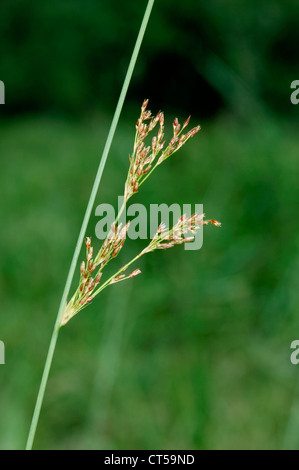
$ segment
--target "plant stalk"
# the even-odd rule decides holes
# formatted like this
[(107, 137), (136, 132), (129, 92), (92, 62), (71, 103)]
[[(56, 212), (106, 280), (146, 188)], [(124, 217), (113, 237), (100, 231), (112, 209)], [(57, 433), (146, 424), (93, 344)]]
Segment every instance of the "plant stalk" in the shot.
[(62, 313), (66, 304), (71, 285), (77, 264), (80, 252), (86, 231), (99, 186), (118, 122), (135, 66), (154, 2), (154, 0), (148, 0), (147, 6), (143, 18), (136, 41), (124, 81), (114, 115), (106, 141), (91, 193), (78, 238), (66, 282), (50, 343), (37, 398), (33, 415), (26, 445), (26, 450), (31, 450), (33, 445), (40, 414), (50, 370), (60, 329)]

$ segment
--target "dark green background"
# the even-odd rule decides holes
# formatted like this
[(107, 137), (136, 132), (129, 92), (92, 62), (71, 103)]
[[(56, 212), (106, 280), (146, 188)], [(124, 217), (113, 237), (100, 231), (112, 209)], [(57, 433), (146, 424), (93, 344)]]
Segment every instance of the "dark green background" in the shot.
[[(297, 387), (299, 367), (290, 363), (290, 343), (299, 337), (298, 252), (298, 143), (299, 107), (290, 104), (291, 82), (299, 78), (298, 63), (299, 4), (297, 0), (278, 1), (156, 0), (96, 201), (115, 204), (122, 192), (135, 132), (134, 127), (143, 98), (149, 98), (151, 111), (164, 110), (169, 128), (175, 115), (182, 121), (192, 113), (192, 124), (202, 126), (200, 133), (155, 173), (132, 202), (144, 203), (203, 203), (206, 216), (221, 220), (222, 228), (205, 227), (203, 249), (193, 252), (179, 247), (145, 256), (139, 265), (143, 275), (108, 289), (61, 331), (37, 432), (35, 449), (297, 449), (299, 445), (299, 396)], [(58, 0), (46, 1), (2, 0), (0, 7), (0, 78), (6, 85), (6, 104), (0, 107), (1, 208), (1, 313), (0, 338), (6, 345), (6, 364), (0, 367), (0, 447), (7, 450), (24, 448), (48, 346), (69, 266), (105, 140), (146, 4), (142, 1)], [(128, 241), (115, 265), (116, 269), (143, 248), (144, 241)], [(98, 249), (100, 245), (94, 234), (96, 219), (93, 214), (88, 231)]]

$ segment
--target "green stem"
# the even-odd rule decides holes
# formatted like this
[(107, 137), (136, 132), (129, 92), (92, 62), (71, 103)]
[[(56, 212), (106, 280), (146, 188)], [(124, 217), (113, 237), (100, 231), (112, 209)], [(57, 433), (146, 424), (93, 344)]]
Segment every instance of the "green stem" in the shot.
[[(93, 296), (95, 296), (99, 294), (104, 288), (108, 286), (111, 281), (120, 274), (122, 273), (141, 256), (141, 253), (139, 253), (139, 254), (124, 266), (121, 268), (115, 273), (106, 281), (102, 285), (102, 286), (97, 289), (93, 294)], [(119, 280), (118, 282), (120, 282)]]
[(39, 418), (49, 374), (54, 354), (57, 340), (60, 328), (62, 314), (67, 300), (75, 270), (87, 227), (98, 190), (107, 158), (127, 92), (133, 73), (139, 52), (146, 29), (154, 2), (154, 0), (148, 0), (147, 6), (143, 18), (136, 41), (126, 75), (119, 98), (111, 125), (106, 141), (94, 183), (80, 231), (65, 286), (52, 335), (46, 360), (39, 390), (29, 432), (26, 446), (26, 450), (31, 450), (33, 445), (37, 426)]
[(31, 450), (33, 443), (40, 412), (46, 387), (54, 353), (59, 332), (59, 324), (58, 327), (55, 323), (55, 327), (53, 331), (46, 360), (39, 390), (33, 415), (29, 433), (26, 446), (26, 450)]

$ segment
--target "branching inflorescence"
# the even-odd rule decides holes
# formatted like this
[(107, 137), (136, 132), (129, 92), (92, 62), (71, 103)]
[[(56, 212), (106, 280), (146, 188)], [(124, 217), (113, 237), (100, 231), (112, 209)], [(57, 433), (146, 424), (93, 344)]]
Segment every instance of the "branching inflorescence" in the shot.
[[(89, 304), (103, 289), (109, 285), (132, 278), (141, 273), (138, 268), (127, 275), (127, 268), (143, 255), (158, 249), (165, 249), (188, 242), (193, 241), (195, 237), (183, 236), (189, 233), (193, 234), (202, 226), (209, 223), (220, 227), (221, 223), (214, 219), (206, 220), (204, 214), (194, 214), (188, 217), (184, 214), (170, 230), (162, 222), (149, 244), (134, 258), (122, 267), (103, 283), (101, 283), (104, 268), (112, 259), (116, 258), (123, 247), (130, 222), (123, 226), (118, 222), (127, 202), (139, 189), (144, 182), (160, 164), (176, 152), (192, 137), (200, 130), (200, 126), (194, 127), (185, 134), (183, 132), (190, 122), (190, 116), (181, 127), (176, 117), (173, 123), (173, 136), (166, 148), (164, 137), (164, 115), (161, 111), (154, 117), (147, 108), (148, 100), (145, 100), (142, 105), (140, 116), (136, 124), (136, 131), (133, 152), (129, 159), (130, 164), (124, 190), (124, 203), (111, 227), (110, 231), (97, 254), (94, 254), (90, 236), (85, 239), (86, 251), (86, 261), (81, 262), (80, 271), (80, 281), (77, 289), (64, 310), (61, 322), (61, 326), (65, 325), (70, 319)], [(158, 133), (151, 139), (151, 145), (146, 146), (145, 140), (158, 124)]]

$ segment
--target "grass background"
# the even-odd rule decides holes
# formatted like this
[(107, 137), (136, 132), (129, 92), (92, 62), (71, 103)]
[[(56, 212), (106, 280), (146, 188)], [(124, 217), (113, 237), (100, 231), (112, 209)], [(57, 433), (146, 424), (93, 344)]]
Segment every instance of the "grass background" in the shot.
[[(265, 56), (253, 47), (238, 51), (244, 60), (243, 81), (213, 56), (190, 80), (208, 83), (213, 91), (205, 97), (206, 88), (189, 90), (190, 108), (181, 103), (181, 94), (175, 71), (169, 79), (177, 94), (163, 98), (159, 86), (151, 90), (153, 97), (149, 107), (154, 113), (163, 108), (168, 126), (177, 114), (181, 122), (192, 112), (192, 123), (202, 125), (201, 132), (153, 175), (132, 203), (203, 203), (206, 215), (222, 222), (222, 228), (206, 227), (203, 248), (197, 252), (187, 251), (180, 247), (147, 255), (141, 262), (142, 275), (104, 291), (89, 308), (80, 313), (60, 334), (36, 437), (35, 449), (297, 449), (299, 444), (298, 368), (290, 363), (290, 343), (298, 337), (298, 197), (298, 110), (289, 101), (289, 82), (299, 77), (281, 73), (273, 79), (281, 94), (276, 101), (256, 94), (249, 70), (251, 54), (261, 64)], [(79, 115), (71, 112), (66, 101), (52, 108), (45, 98), (28, 107), (22, 98), (15, 81), (9, 80), (7, 56), (14, 60), (12, 36), (3, 29), (3, 36), (11, 47), (10, 55), (6, 47), (1, 69), (7, 92), (0, 122), (1, 189), (0, 208), (2, 223), (0, 246), (1, 319), (0, 336), (6, 347), (6, 364), (0, 367), (0, 448), (19, 449), (24, 447), (49, 341), (70, 262), (95, 173), (112, 117), (112, 102), (116, 103), (118, 82), (107, 92), (111, 105), (101, 104), (101, 92)], [(134, 137), (134, 126), (142, 100), (150, 96), (142, 79), (143, 57), (125, 106), (107, 163), (97, 201), (115, 204), (122, 190)], [(158, 3), (144, 46), (145, 58), (152, 44), (154, 57), (158, 57), (159, 43), (155, 28), (160, 20)], [(128, 260), (144, 246), (144, 241), (129, 241), (116, 265)], [(222, 60), (235, 56), (231, 40), (238, 38), (238, 30), (222, 32), (227, 47)], [(287, 20), (284, 11), (277, 10), (257, 32), (272, 30), (269, 26)], [(72, 12), (55, 10), (57, 29), (65, 16), (76, 19), (76, 8)], [(115, 43), (119, 45), (123, 24), (116, 11), (111, 10), (121, 27), (114, 27)], [(206, 14), (217, 27), (218, 15), (204, 3)], [(8, 6), (2, 11), (14, 18), (27, 2), (19, 2), (14, 14)], [(137, 25), (140, 18), (129, 1), (127, 13)], [(62, 95), (69, 78), (62, 80), (51, 61)], [(218, 110), (209, 115), (209, 98), (214, 96)], [(256, 25), (249, 13), (245, 11), (242, 25)], [(87, 233), (93, 237), (97, 218), (92, 216)], [(35, 58), (34, 48), (25, 47), (24, 57)], [(95, 77), (110, 78), (108, 70), (97, 70)], [(109, 45), (99, 43), (99, 51), (115, 50)], [(101, 22), (110, 9), (103, 1)], [(119, 66), (118, 56), (112, 54), (111, 65)], [(186, 30), (183, 22), (176, 25), (182, 36)], [(26, 74), (27, 68), (21, 63), (17, 72)], [(231, 1), (231, 21), (237, 18)], [(74, 68), (74, 85), (81, 80)], [(203, 49), (209, 43), (206, 36), (200, 43)], [(162, 44), (168, 44), (165, 26)], [(185, 12), (191, 17), (193, 2)], [(17, 92), (10, 105), (11, 89)], [(40, 80), (29, 63), (31, 75)], [(91, 21), (86, 13), (81, 22)], [(43, 15), (48, 18), (49, 12), (44, 6)], [(81, 108), (73, 99), (73, 109)]]

